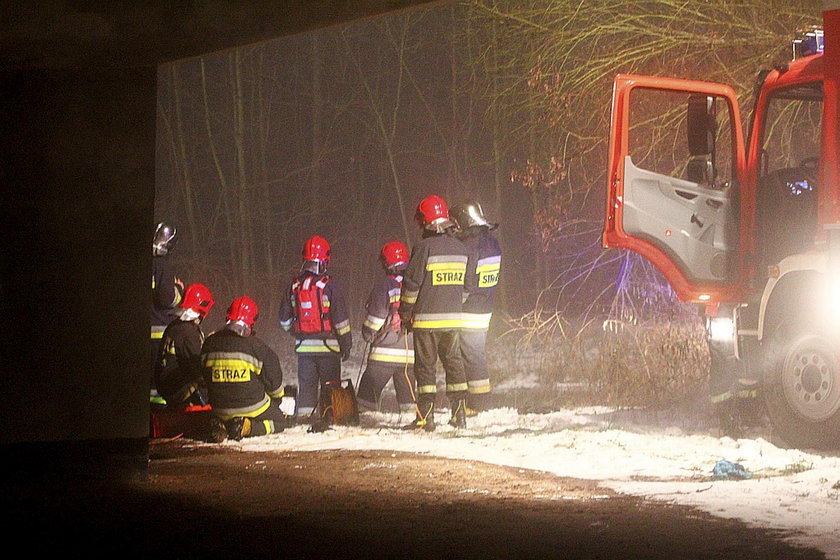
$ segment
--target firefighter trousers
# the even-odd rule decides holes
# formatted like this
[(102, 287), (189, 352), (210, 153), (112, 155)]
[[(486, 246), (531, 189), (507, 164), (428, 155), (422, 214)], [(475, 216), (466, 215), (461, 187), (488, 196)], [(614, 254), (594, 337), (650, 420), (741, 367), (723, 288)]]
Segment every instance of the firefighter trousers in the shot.
[(441, 361), (446, 375), (446, 392), (450, 402), (454, 402), (465, 399), (467, 394), (467, 384), (464, 370), (464, 366), (460, 351), (460, 330), (414, 330), (414, 353), (415, 357), (414, 372), (417, 384), (418, 400), (420, 395), (431, 394), (436, 394), (436, 369), (438, 358)]
[(460, 336), (460, 343), (461, 355), (464, 362), (465, 374), (468, 387), (467, 405), (474, 410), (484, 410), (486, 406), (486, 398), (491, 390), (491, 386), (486, 357), (486, 344), (487, 330), (463, 330)]
[(393, 384), (396, 395), (396, 399), (401, 412), (414, 411), (415, 405), (415, 382), (412, 364), (386, 362), (372, 360), (368, 360), (367, 366), (359, 382), (357, 397), (359, 405), (371, 410), (379, 410), (382, 392), (389, 381), (393, 379)]
[(329, 382), (340, 383), (341, 373), (340, 354), (332, 352), (323, 352), (321, 353), (298, 353), (297, 357), (298, 369), (298, 381), (299, 387), (296, 402), (296, 417), (310, 416), (317, 408), (320, 386)]

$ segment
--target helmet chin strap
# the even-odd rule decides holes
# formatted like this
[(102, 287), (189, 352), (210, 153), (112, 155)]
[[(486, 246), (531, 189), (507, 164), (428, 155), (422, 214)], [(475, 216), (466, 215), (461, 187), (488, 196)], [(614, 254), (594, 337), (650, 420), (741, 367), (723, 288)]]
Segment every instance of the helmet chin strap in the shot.
[(201, 316), (198, 312), (194, 310), (189, 308), (184, 309), (180, 310), (180, 320), (187, 322), (192, 321), (201, 317)]
[(240, 321), (234, 321), (228, 320), (226, 326), (229, 329), (244, 337), (251, 336), (252, 328), (247, 326), (244, 322)]

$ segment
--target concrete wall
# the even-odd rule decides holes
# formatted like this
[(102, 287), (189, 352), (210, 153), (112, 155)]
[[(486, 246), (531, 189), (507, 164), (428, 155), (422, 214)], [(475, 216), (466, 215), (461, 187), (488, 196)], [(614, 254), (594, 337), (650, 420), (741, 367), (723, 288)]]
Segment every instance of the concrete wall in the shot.
[(151, 260), (150, 243), (153, 229), (156, 79), (157, 64), (421, 3), (415, 0), (325, 1), (300, 2), (261, 1), (241, 3), (207, 1), (152, 4), (114, 1), (94, 4), (66, 2), (19, 2), (0, 8), (0, 189), (2, 261), (0, 265), (0, 388), (0, 442), (4, 471), (66, 472), (106, 477), (144, 475), (148, 457), (148, 350)]

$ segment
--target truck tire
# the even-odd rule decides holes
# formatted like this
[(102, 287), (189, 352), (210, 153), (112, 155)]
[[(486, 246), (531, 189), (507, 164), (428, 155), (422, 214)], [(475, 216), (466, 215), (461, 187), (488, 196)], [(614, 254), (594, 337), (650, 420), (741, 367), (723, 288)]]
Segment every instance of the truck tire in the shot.
[(827, 335), (831, 329), (821, 327), (812, 315), (782, 324), (770, 338), (768, 345), (768, 361), (763, 392), (767, 411), (775, 432), (787, 447), (821, 449), (840, 449), (840, 343), (840, 338)]

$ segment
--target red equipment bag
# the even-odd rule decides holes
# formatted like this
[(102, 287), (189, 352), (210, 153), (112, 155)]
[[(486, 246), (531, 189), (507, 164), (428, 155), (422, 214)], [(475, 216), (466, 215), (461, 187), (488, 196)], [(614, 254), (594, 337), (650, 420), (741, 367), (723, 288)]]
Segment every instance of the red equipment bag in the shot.
[(329, 299), (324, 296), (324, 289), (330, 280), (329, 276), (324, 276), (317, 280), (312, 276), (307, 276), (303, 279), (296, 281), (292, 287), (292, 302), (295, 310), (296, 318), (294, 325), (296, 333), (313, 334), (333, 331), (329, 315)]
[(209, 405), (191, 405), (183, 408), (153, 407), (150, 416), (150, 438), (174, 438), (182, 436), (191, 439), (205, 439), (210, 431), (210, 421), (213, 408)]

